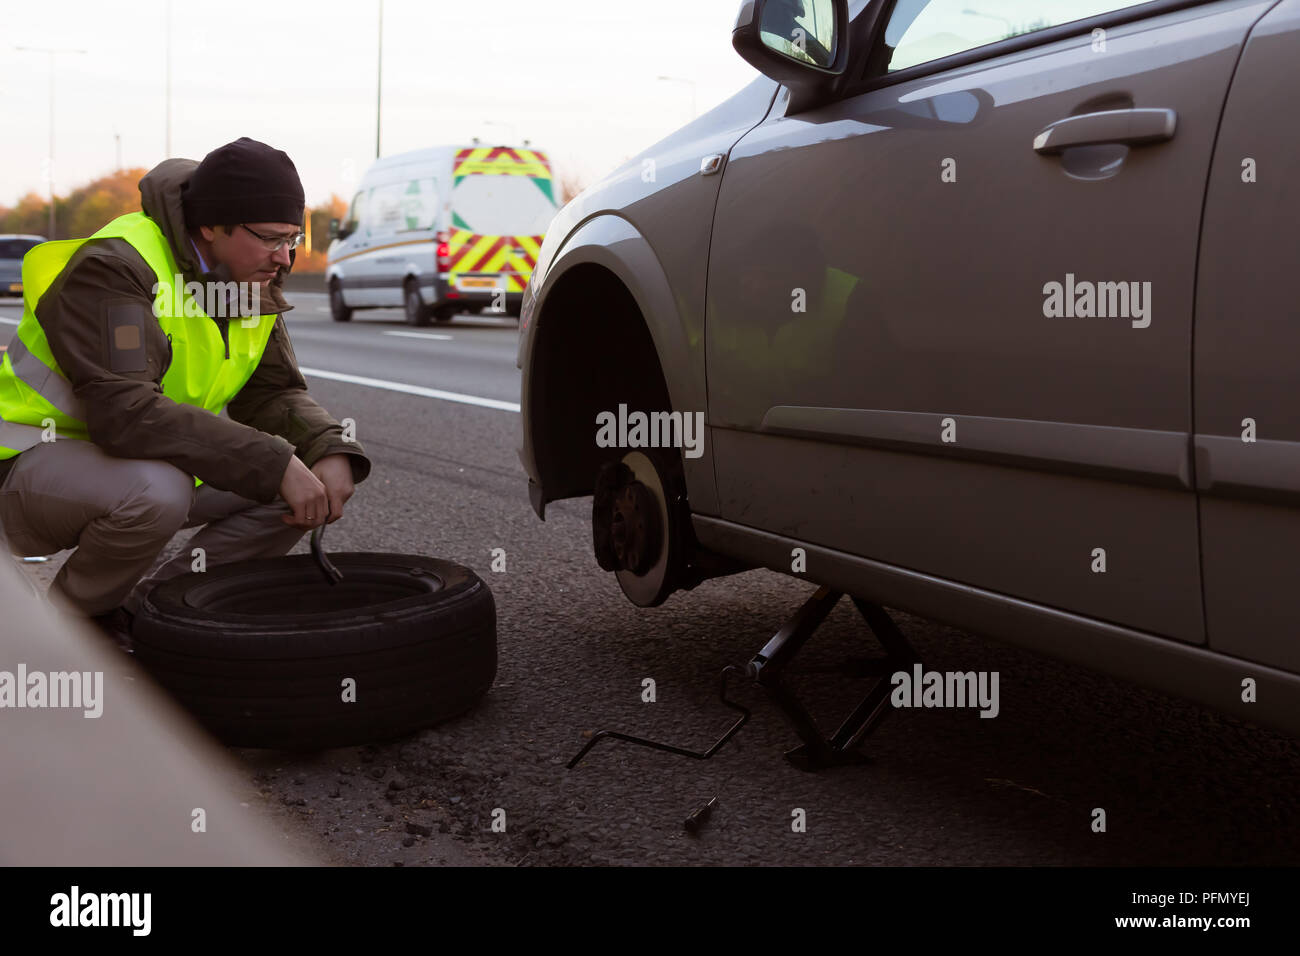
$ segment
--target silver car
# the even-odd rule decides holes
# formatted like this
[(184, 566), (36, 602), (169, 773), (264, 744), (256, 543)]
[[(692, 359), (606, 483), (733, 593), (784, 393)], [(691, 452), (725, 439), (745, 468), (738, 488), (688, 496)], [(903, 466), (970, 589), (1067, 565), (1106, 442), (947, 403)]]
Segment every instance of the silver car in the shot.
[(537, 515), (553, 500), (592, 494), (595, 553), (633, 602), (649, 607), (709, 576), (762, 566), (1197, 699), (1236, 716), (1300, 733), (1300, 315), (1291, 281), (1300, 215), (1300, 124), (1284, 119), (1300, 88), (1300, 1), (946, 0), (745, 0), (732, 45), (766, 76), (621, 167), (571, 202), (551, 225), (525, 298), (521, 326), (523, 461)]
[(22, 260), (28, 250), (46, 240), (42, 237), (34, 235), (0, 234), (0, 296), (13, 295), (22, 296)]

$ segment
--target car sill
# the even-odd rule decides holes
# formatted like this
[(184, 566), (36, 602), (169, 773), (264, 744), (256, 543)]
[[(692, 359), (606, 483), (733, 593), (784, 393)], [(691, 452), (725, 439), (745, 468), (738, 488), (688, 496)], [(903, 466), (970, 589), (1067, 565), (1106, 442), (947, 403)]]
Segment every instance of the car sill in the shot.
[[(1158, 636), (812, 544), (713, 517), (695, 515), (692, 523), (702, 547), (784, 573), (968, 630), (1189, 699), (1239, 718), (1300, 736), (1300, 676)], [(795, 575), (789, 571), (791, 548), (806, 549), (808, 573)], [(1241, 681), (1248, 676), (1257, 683), (1257, 702), (1246, 703), (1241, 700)]]

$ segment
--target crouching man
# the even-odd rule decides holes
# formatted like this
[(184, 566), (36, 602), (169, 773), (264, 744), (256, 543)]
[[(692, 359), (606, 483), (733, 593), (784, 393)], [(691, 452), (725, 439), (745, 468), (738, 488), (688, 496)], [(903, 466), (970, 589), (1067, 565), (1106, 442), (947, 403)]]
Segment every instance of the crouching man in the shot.
[(128, 643), (132, 617), (149, 588), (191, 568), (188, 550), (143, 579), (176, 531), (202, 525), (191, 541), (209, 565), (286, 554), (310, 528), (336, 520), (371, 465), (363, 450), (307, 392), (282, 315), (290, 309), (280, 290), (301, 238), (305, 192), (287, 154), (245, 137), (209, 153), (202, 162), (166, 160), (141, 179), (142, 211), (117, 218), (88, 239), (46, 243), (31, 250), (24, 263), (24, 314), (0, 366), (0, 520), (11, 554), (40, 555), (75, 548), (49, 588), (50, 604), (87, 617), (121, 643)]

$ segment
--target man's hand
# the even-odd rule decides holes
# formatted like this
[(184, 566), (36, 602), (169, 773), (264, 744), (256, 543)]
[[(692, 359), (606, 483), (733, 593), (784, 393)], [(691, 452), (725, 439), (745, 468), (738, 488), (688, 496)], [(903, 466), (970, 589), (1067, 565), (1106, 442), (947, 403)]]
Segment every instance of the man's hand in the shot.
[(323, 456), (310, 470), (322, 483), (327, 494), (330, 514), (328, 521), (332, 523), (342, 517), (344, 504), (354, 493), (353, 473), (349, 455), (340, 453)]
[(321, 524), (325, 519), (329, 500), (326, 487), (322, 480), (294, 454), (290, 458), (279, 488), (280, 497), (292, 508), (292, 514), (282, 516), (282, 520), (287, 524), (306, 530)]

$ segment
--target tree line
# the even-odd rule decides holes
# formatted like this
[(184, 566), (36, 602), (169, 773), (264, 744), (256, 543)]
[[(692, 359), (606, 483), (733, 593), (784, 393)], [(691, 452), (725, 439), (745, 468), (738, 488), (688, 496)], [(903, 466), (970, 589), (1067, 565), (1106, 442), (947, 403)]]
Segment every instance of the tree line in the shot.
[[(149, 171), (141, 166), (117, 171), (89, 182), (66, 195), (54, 197), (55, 235), (49, 235), (49, 201), (34, 192), (27, 193), (12, 207), (0, 206), (0, 233), (39, 235), (49, 239), (83, 238), (92, 235), (115, 217), (140, 210), (139, 180)], [(304, 223), (310, 241), (298, 249), (294, 267), (295, 273), (324, 272), (329, 241), (328, 228), (331, 219), (343, 220), (347, 211), (347, 201), (335, 194), (326, 202), (310, 207), (309, 225)], [(570, 171), (558, 177), (560, 205), (564, 205), (586, 186), (578, 174)]]
[[(80, 238), (90, 236), (116, 217), (140, 210), (139, 180), (149, 171), (141, 167), (120, 170), (99, 178), (71, 191), (68, 195), (54, 197), (55, 235), (49, 235), (49, 200), (33, 192), (26, 194), (12, 207), (0, 206), (0, 234), (9, 233), (37, 235), (50, 239)], [(310, 208), (310, 252), (306, 244), (297, 251), (294, 272), (324, 272), (325, 266), (330, 218), (342, 219), (346, 211), (346, 201), (333, 194), (329, 201)]]

